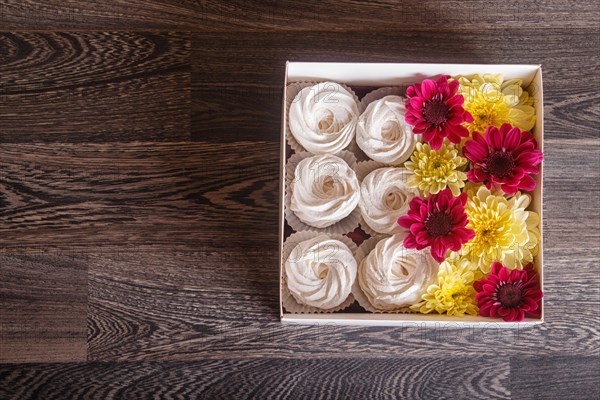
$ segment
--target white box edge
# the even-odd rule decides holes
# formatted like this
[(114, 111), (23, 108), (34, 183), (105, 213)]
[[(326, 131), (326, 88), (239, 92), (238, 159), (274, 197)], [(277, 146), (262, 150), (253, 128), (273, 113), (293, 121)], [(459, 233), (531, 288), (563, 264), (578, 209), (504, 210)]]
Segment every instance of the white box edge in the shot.
[[(330, 80), (351, 85), (383, 86), (393, 84), (402, 84), (413, 83), (423, 78), (442, 74), (457, 75), (465, 75), (490, 72), (503, 74), (507, 79), (522, 78), (527, 86), (534, 84), (538, 89), (535, 100), (536, 116), (536, 125), (532, 132), (538, 143), (539, 148), (543, 151), (543, 93), (542, 68), (541, 64), (466, 64), (404, 63), (335, 63), (313, 62), (294, 62), (287, 60), (286, 65), (283, 91), (280, 157), (279, 240), (279, 293), (280, 319), (282, 323), (314, 325), (323, 324), (375, 326), (402, 326), (407, 324), (422, 323), (425, 327), (444, 326), (456, 326), (461, 327), (495, 325), (503, 328), (522, 327), (537, 325), (544, 323), (545, 301), (541, 301), (542, 311), (539, 319), (526, 318), (523, 322), (508, 322), (498, 319), (476, 316), (452, 317), (433, 314), (394, 314), (350, 313), (296, 314), (283, 312), (282, 289), (283, 263), (281, 250), (283, 246), (285, 221), (284, 208), (286, 147), (285, 130), (287, 124), (286, 89), (288, 82), (307, 80), (312, 81)], [(339, 68), (346, 69), (342, 74), (349, 70), (355, 73), (359, 66), (371, 69), (384, 68), (415, 68), (419, 73), (412, 72), (401, 78), (385, 79), (383, 83), (375, 83), (359, 78), (349, 80), (340, 75), (324, 75), (321, 71), (325, 69)], [(531, 208), (540, 215), (540, 238), (539, 251), (536, 261), (536, 268), (539, 274), (540, 286), (543, 292), (543, 162), (539, 174), (536, 178), (537, 183)], [(289, 80), (290, 71), (303, 66), (318, 72), (306, 73)], [(528, 71), (529, 77), (518, 76), (518, 71)], [(425, 75), (420, 71), (430, 72)], [(434, 74), (431, 68), (436, 69)]]

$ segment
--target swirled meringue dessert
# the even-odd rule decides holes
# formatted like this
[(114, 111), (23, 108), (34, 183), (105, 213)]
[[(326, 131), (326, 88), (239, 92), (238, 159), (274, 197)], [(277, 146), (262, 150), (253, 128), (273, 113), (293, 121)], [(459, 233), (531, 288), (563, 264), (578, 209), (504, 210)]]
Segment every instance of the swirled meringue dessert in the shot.
[(297, 94), (292, 103), (289, 112), (289, 128), (296, 141), (309, 152), (316, 154), (334, 154), (346, 148), (351, 142), (355, 134), (356, 126), (360, 112), (359, 105), (354, 94), (340, 84), (332, 82), (325, 82), (304, 88)]
[(403, 97), (390, 95), (369, 104), (366, 109), (359, 117), (356, 133), (356, 141), (358, 145), (368, 157), (376, 161), (392, 165), (399, 165), (408, 159), (421, 137), (414, 134), (411, 126), (405, 122), (405, 115), (406, 111)]
[(406, 187), (406, 182), (411, 172), (404, 168), (385, 167), (374, 170), (365, 177), (361, 183), (361, 197), (359, 205), (364, 222), (374, 231), (385, 234), (393, 234), (398, 233), (404, 230), (397, 222), (400, 217), (407, 214), (410, 202), (414, 197), (419, 195), (418, 189)]
[(359, 266), (358, 277), (360, 287), (371, 305), (376, 309), (382, 311), (396, 311), (419, 302), (422, 295), (430, 285), (436, 282), (438, 265), (428, 251), (420, 251), (413, 249), (406, 249), (403, 245), (403, 238), (399, 235), (395, 235), (378, 242), (375, 247), (361, 262)]
[(299, 219), (306, 224), (316, 228), (325, 228), (340, 221), (352, 213), (359, 203), (360, 195), (359, 184), (354, 170), (341, 158), (333, 155), (320, 155), (306, 158), (296, 165), (294, 180), (290, 183), (291, 197), (290, 208)]
[(285, 263), (285, 270), (288, 288), (291, 294), (298, 303), (326, 310), (337, 307), (343, 303), (349, 295), (357, 274), (357, 264), (352, 252), (343, 242), (331, 238), (324, 233), (314, 238), (301, 242), (294, 247)]

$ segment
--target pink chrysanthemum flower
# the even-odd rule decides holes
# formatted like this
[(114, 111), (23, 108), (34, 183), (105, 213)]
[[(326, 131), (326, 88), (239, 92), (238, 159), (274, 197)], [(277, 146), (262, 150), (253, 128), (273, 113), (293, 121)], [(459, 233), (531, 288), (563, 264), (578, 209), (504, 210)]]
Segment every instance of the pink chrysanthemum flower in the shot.
[(408, 88), (406, 93), (408, 100), (406, 106), (407, 112), (404, 120), (413, 127), (413, 132), (417, 134), (423, 134), (423, 138), (435, 151), (441, 147), (444, 138), (448, 138), (449, 141), (456, 144), (460, 143), (462, 138), (469, 136), (469, 130), (461, 124), (465, 122), (473, 122), (473, 117), (463, 108), (464, 96), (457, 94), (459, 82), (455, 80), (448, 82), (449, 75), (441, 75), (437, 81), (426, 79)]
[(404, 247), (409, 248), (415, 248), (419, 250), (431, 246), (431, 254), (436, 261), (441, 262), (446, 258), (447, 250), (459, 251), (464, 243), (472, 239), (475, 235), (474, 231), (465, 227), (468, 221), (464, 208), (467, 200), (467, 194), (463, 193), (457, 197), (453, 196), (450, 189), (446, 189), (426, 199), (419, 197), (414, 197), (409, 204), (410, 209), (407, 215), (399, 218), (398, 223), (403, 227), (410, 230), (404, 241)]
[(473, 285), (477, 293), (475, 298), (478, 304), (480, 316), (502, 318), (506, 321), (523, 321), (526, 313), (532, 313), (538, 310), (539, 302), (544, 295), (539, 288), (539, 283), (532, 263), (526, 265), (523, 270), (510, 270), (498, 262), (492, 264), (492, 272), (484, 278), (474, 282)]
[(543, 161), (543, 154), (537, 147), (536, 142), (531, 133), (522, 131), (518, 128), (513, 127), (509, 124), (503, 124), (500, 129), (490, 126), (486, 129), (485, 137), (477, 132), (473, 132), (473, 137), (465, 143), (463, 150), (464, 156), (472, 162), (472, 166), (466, 177), (471, 181), (477, 183), (484, 182), (489, 189), (499, 186), (507, 194), (512, 195), (519, 190), (532, 191), (536, 184), (531, 174), (539, 174), (538, 165)]

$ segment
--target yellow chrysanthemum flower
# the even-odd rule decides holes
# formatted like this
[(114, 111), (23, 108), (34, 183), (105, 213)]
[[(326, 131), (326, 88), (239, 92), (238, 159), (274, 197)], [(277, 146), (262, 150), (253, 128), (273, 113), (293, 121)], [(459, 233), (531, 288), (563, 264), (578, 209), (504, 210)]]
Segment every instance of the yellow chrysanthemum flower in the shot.
[(463, 108), (473, 116), (473, 122), (464, 124), (472, 134), (473, 130), (483, 134), (488, 126), (500, 127), (503, 123), (508, 123), (525, 131), (530, 131), (535, 124), (536, 119), (533, 104), (534, 99), (522, 87), (522, 79), (512, 79), (505, 82), (502, 74), (487, 74), (481, 75), (477, 74), (469, 77), (457, 77), (460, 84), (458, 92), (465, 98)]
[(469, 222), (466, 227), (474, 230), (476, 236), (461, 248), (460, 254), (476, 265), (484, 272), (489, 272), (493, 262), (498, 261), (507, 267), (521, 269), (528, 263), (533, 261), (533, 257), (537, 255), (540, 237), (539, 226), (539, 214), (525, 210), (530, 202), (530, 197), (519, 192), (509, 198), (493, 193), (484, 186), (479, 188), (476, 194), (468, 199), (465, 209)]
[(423, 301), (412, 306), (411, 309), (424, 313), (435, 312), (452, 316), (477, 315), (478, 311), (477, 303), (475, 299), (476, 290), (473, 287), (473, 282), (477, 277), (470, 263), (467, 259), (447, 259), (439, 265), (438, 280), (437, 284), (430, 285), (427, 290), (422, 296)]
[[(475, 196), (481, 187), (485, 187), (485, 183), (475, 183), (471, 181), (466, 181), (464, 186), (462, 190), (462, 192), (467, 193), (468, 197), (471, 198)], [(504, 193), (499, 186), (495, 186), (490, 189), (491, 194), (496, 195), (504, 195)]]
[(445, 141), (439, 150), (434, 150), (427, 144), (417, 143), (416, 148), (409, 161), (405, 162), (405, 167), (412, 172), (406, 183), (408, 187), (415, 188), (419, 188), (427, 196), (430, 194), (436, 194), (447, 187), (450, 188), (454, 196), (459, 196), (461, 187), (464, 187), (464, 182), (467, 178), (466, 174), (459, 169), (467, 164), (467, 159), (459, 155), (458, 151), (454, 145)]

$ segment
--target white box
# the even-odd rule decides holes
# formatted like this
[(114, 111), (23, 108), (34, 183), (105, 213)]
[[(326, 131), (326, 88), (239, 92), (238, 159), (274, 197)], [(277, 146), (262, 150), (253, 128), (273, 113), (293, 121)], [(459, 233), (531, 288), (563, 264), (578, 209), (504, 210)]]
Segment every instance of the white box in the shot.
[[(392, 314), (356, 313), (294, 314), (284, 312), (281, 300), (281, 286), (284, 261), (280, 255), (284, 239), (284, 206), (286, 149), (285, 128), (287, 124), (287, 116), (285, 87), (291, 83), (305, 81), (332, 81), (353, 86), (381, 87), (386, 86), (407, 86), (421, 81), (426, 78), (446, 74), (452, 76), (491, 73), (502, 73), (506, 79), (523, 78), (524, 85), (535, 98), (536, 122), (533, 133), (539, 147), (543, 152), (543, 98), (542, 73), (540, 65), (464, 64), (416, 64), (394, 63), (332, 63), (310, 62), (287, 62), (283, 94), (280, 160), (279, 230), (280, 290), (280, 316), (283, 323), (345, 325), (444, 327), (477, 326), (502, 327), (521, 327), (543, 323), (544, 318), (543, 298), (540, 319), (527, 318), (522, 322), (506, 322), (501, 319), (473, 316), (456, 317), (434, 314)], [(538, 255), (534, 263), (539, 273), (540, 284), (543, 292), (543, 190), (542, 186), (543, 162), (539, 174), (535, 177), (537, 184), (532, 196), (530, 209), (540, 215), (540, 232), (541, 236)]]

